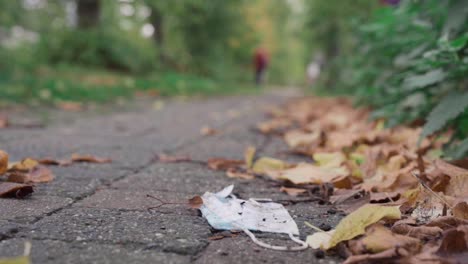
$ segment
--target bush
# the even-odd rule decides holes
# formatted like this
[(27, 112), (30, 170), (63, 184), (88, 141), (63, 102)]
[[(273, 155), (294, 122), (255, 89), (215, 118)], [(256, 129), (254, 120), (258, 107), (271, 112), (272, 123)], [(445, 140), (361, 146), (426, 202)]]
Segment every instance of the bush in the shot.
[[(347, 92), (355, 95), (357, 104), (375, 107), (373, 118), (386, 118), (389, 126), (421, 120), (427, 120), (421, 136), (425, 137), (450, 128), (454, 129), (451, 147), (457, 145), (458, 140), (468, 137), (468, 95), (467, 91), (468, 53), (468, 2), (463, 0), (443, 1), (437, 0), (415, 1), (404, 1), (398, 8), (386, 8), (377, 10), (371, 22), (360, 26), (357, 35), (356, 49), (354, 53), (339, 60), (344, 69), (341, 73), (339, 85)], [(451, 151), (459, 156), (465, 154), (459, 151)], [(459, 147), (467, 149), (467, 145)]]

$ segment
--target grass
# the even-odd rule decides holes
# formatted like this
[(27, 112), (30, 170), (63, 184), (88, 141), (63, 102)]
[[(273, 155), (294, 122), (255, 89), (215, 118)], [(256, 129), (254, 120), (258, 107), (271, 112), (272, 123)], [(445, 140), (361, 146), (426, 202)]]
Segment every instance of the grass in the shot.
[(251, 84), (242, 84), (216, 81), (211, 79), (188, 74), (184, 74), (172, 72), (157, 73), (143, 76), (130, 75), (96, 69), (89, 69), (64, 67), (58, 68), (41, 68), (32, 73), (21, 72), (12, 74), (0, 74), (0, 103), (14, 103), (34, 105), (51, 104), (62, 102), (88, 102), (99, 103), (110, 102), (116, 99), (126, 99), (131, 98), (138, 94), (164, 96), (197, 96), (251, 93), (259, 90)]

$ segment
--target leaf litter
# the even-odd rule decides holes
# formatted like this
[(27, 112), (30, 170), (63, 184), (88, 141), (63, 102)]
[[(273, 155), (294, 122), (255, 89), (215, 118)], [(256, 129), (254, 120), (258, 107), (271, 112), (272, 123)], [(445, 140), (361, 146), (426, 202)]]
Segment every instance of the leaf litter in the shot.
[[(467, 257), (468, 169), (453, 164), (466, 164), (462, 161), (444, 161), (439, 158), (443, 146), (449, 138), (446, 133), (425, 138), (418, 142), (422, 128), (405, 126), (386, 128), (384, 119), (370, 120), (368, 109), (355, 109), (348, 100), (339, 98), (323, 98), (312, 97), (293, 100), (281, 107), (276, 107), (268, 112), (270, 119), (257, 125), (258, 131), (268, 136), (281, 137), (290, 148), (289, 152), (302, 155), (310, 161), (294, 164), (272, 157), (260, 157), (253, 146), (249, 146), (244, 153), (244, 161), (216, 159), (207, 163), (210, 168), (225, 171), (228, 176), (248, 180), (259, 176), (278, 182), (281, 191), (293, 196), (310, 195), (315, 186), (324, 191), (323, 197), (330, 203), (348, 214), (334, 229), (327, 232), (314, 228), (317, 232), (307, 237), (307, 244), (312, 247), (339, 253), (346, 259), (346, 263), (390, 262), (421, 263), (429, 259), (433, 263), (461, 263), (462, 257)], [(203, 197), (204, 216), (212, 217), (206, 206), (205, 198), (215, 201), (228, 199), (228, 194), (219, 195), (207, 193)], [(233, 225), (223, 222), (223, 218), (212, 218), (210, 224), (221, 229), (234, 229)], [(233, 214), (233, 208), (226, 208), (222, 213)]]
[(43, 159), (26, 158), (17, 162), (10, 162), (8, 154), (4, 151), (0, 149), (0, 197), (5, 198), (11, 197), (16, 198), (23, 198), (33, 193), (34, 191), (34, 184), (51, 182), (55, 177), (51, 170), (46, 166), (67, 166), (77, 162), (98, 163), (107, 163), (112, 161), (109, 159), (96, 157), (92, 155), (83, 155), (73, 154), (69, 160), (57, 160), (49, 158)]

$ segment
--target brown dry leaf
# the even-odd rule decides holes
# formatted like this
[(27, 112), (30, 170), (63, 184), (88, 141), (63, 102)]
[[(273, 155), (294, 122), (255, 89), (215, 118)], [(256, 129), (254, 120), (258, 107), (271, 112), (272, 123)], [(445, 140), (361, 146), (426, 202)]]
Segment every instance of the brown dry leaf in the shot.
[(443, 230), (441, 228), (437, 227), (419, 226), (415, 226), (402, 223), (400, 224), (396, 223), (391, 229), (394, 233), (408, 236), (424, 240), (430, 240), (438, 237), (442, 234)]
[(378, 193), (370, 193), (370, 202), (373, 203), (382, 203), (395, 202), (399, 200), (400, 198), (400, 193), (398, 192), (382, 192)]
[(44, 159), (37, 159), (37, 162), (40, 164), (44, 165), (61, 166), (67, 166), (71, 164), (73, 162), (69, 160), (58, 160), (50, 158), (46, 158)]
[(54, 178), (52, 171), (46, 167), (38, 165), (30, 170), (29, 172), (23, 172), (19, 171), (17, 172), (13, 172), (8, 175), (8, 181), (10, 182), (23, 183), (43, 183), (52, 181)]
[(457, 176), (460, 175), (464, 175), (468, 174), (468, 170), (465, 169), (451, 164), (439, 159), (440, 160), (435, 160), (434, 163), (435, 167), (443, 173), (451, 177)]
[(305, 132), (298, 130), (292, 130), (294, 131), (289, 131), (284, 135), (284, 139), (289, 146), (294, 149), (300, 147), (308, 147), (319, 144), (319, 142), (321, 138), (321, 132), (317, 130), (311, 133)]
[(107, 158), (102, 158), (91, 155), (84, 155), (76, 154), (72, 154), (71, 159), (72, 162), (76, 162), (95, 163), (110, 163), (111, 161), (111, 159)]
[(449, 194), (451, 196), (461, 198), (468, 198), (468, 173), (464, 173), (466, 174), (461, 174), (453, 176), (451, 176), (451, 178), (446, 188), (445, 193)]
[(467, 260), (468, 252), (468, 225), (464, 225), (454, 228), (450, 229), (444, 232), (444, 236), (443, 237), (442, 242), (437, 252), (438, 255), (445, 257), (449, 257), (456, 260), (461, 261), (457, 263), (461, 263)]
[(230, 168), (226, 171), (226, 175), (230, 178), (234, 178), (247, 180), (251, 180), (255, 178), (255, 176), (251, 174), (244, 172), (238, 170), (234, 168)]
[(62, 102), (57, 103), (57, 107), (62, 110), (72, 112), (78, 112), (83, 111), (83, 104), (78, 102), (64, 101)]
[(302, 163), (293, 168), (284, 170), (280, 172), (280, 179), (288, 180), (295, 184), (307, 184), (311, 183), (318, 184), (330, 182), (331, 183), (338, 182), (346, 177), (349, 173), (345, 167), (337, 167), (333, 168), (321, 167), (311, 164), (306, 163)]
[(232, 168), (236, 168), (244, 164), (244, 161), (240, 160), (235, 160), (220, 158), (212, 158), (207, 161), (207, 165), (210, 169), (217, 170), (226, 170)]
[(396, 247), (397, 248), (393, 248), (374, 254), (368, 254), (358, 255), (352, 256), (346, 259), (346, 261), (342, 263), (345, 264), (350, 264), (375, 263), (399, 263), (395, 261), (401, 257), (405, 257), (409, 255), (408, 251), (402, 248)]
[(298, 195), (306, 193), (307, 190), (306, 189), (296, 188), (291, 188), (282, 186), (280, 189), (281, 192), (284, 192), (291, 196), (298, 196)]
[(8, 182), (0, 182), (0, 197), (8, 197), (23, 198), (33, 192), (33, 187), (32, 185), (16, 183)]
[(4, 174), (7, 170), (8, 168), (8, 161), (9, 157), (7, 153), (1, 150), (0, 151), (0, 175)]
[(367, 229), (366, 234), (364, 237), (356, 241), (350, 241), (350, 250), (355, 254), (369, 253), (367, 252), (376, 253), (381, 252), (389, 249), (397, 247), (404, 248), (411, 252), (419, 251), (420, 245), (420, 240), (415, 238), (398, 234), (392, 233), (390, 230), (379, 224), (375, 224)]
[(195, 209), (199, 209), (203, 204), (203, 198), (202, 200), (201, 196), (194, 196), (193, 198), (189, 199), (188, 203), (191, 208)]
[(437, 218), (426, 224), (426, 226), (433, 227), (438, 227), (442, 229), (443, 230), (454, 228), (461, 225), (468, 225), (468, 220), (463, 219), (450, 216), (443, 216), (445, 217), (441, 217)]
[(289, 165), (285, 162), (281, 160), (268, 157), (263, 157), (259, 159), (253, 164), (252, 170), (256, 173), (263, 174), (269, 173), (271, 171), (279, 171), (287, 168)]
[(26, 158), (19, 162), (15, 162), (10, 164), (9, 165), (8, 171), (21, 171), (26, 172), (31, 170), (40, 164), (39, 163), (37, 160), (35, 160), (30, 158)]
[(200, 134), (204, 136), (210, 136), (215, 135), (220, 133), (219, 131), (211, 127), (205, 126), (200, 129)]
[(330, 197), (330, 201), (337, 206), (337, 208), (343, 211), (348, 214), (369, 203), (370, 201), (370, 195), (361, 190), (351, 190), (335, 189), (334, 194)]
[(468, 220), (468, 203), (466, 202), (459, 202), (461, 203), (457, 203), (452, 209), (452, 213), (455, 217), (463, 219)]
[(184, 162), (191, 161), (191, 159), (190, 157), (185, 155), (173, 156), (163, 154), (159, 154), (154, 157), (158, 160), (157, 161), (164, 163), (171, 163)]
[(257, 129), (261, 132), (265, 134), (271, 133), (279, 130), (284, 129), (292, 125), (292, 123), (290, 119), (284, 118), (277, 118), (275, 119), (274, 119), (257, 124)]
[(4, 115), (0, 115), (0, 129), (3, 128), (4, 128), (8, 127), (9, 123), (8, 117)]
[(253, 162), (255, 157), (256, 149), (256, 148), (252, 146), (249, 146), (245, 149), (244, 154), (244, 159), (246, 166), (248, 169), (252, 168)]

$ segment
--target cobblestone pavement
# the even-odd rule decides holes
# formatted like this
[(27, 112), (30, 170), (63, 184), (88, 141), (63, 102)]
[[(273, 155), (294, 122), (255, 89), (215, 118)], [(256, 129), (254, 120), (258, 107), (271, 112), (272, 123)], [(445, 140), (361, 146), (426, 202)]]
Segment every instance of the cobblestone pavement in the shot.
[[(287, 147), (280, 140), (268, 138), (254, 131), (252, 127), (264, 118), (261, 108), (266, 104), (279, 103), (291, 97), (290, 93), (270, 93), (260, 96), (239, 96), (185, 101), (175, 100), (169, 101), (160, 109), (154, 108), (154, 104), (144, 103), (130, 109), (98, 114), (66, 114), (57, 112), (50, 115), (51, 124), (42, 128), (27, 128), (13, 127), (0, 130), (0, 148), (8, 152), (12, 161), (28, 157), (44, 157), (64, 158), (74, 153), (89, 154), (111, 158), (114, 162), (107, 164), (76, 164), (66, 167), (51, 167), (56, 177), (54, 181), (37, 186), (33, 195), (25, 199), (0, 199), (0, 257), (21, 255), (25, 241), (32, 241), (32, 263), (244, 263), (332, 263), (340, 261), (330, 257), (318, 258), (313, 250), (298, 252), (279, 252), (257, 247), (245, 234), (213, 241), (208, 239), (215, 233), (196, 210), (180, 206), (166, 206), (150, 212), (146, 209), (156, 203), (145, 196), (149, 194), (171, 201), (182, 201), (206, 191), (216, 191), (230, 184), (235, 184), (235, 193), (242, 198), (257, 197), (288, 199), (286, 195), (279, 192), (278, 187), (260, 179), (250, 181), (227, 178), (224, 173), (210, 170), (203, 165), (191, 163), (167, 164), (150, 162), (155, 153), (180, 154), (190, 154), (193, 159), (203, 160), (211, 157), (242, 158), (244, 148), (249, 145), (260, 146), (261, 155), (278, 156), (284, 159), (281, 153)], [(315, 203), (300, 203), (286, 207), (298, 224), (303, 238), (312, 231), (303, 224), (308, 221), (317, 226), (336, 225), (342, 215), (331, 210), (328, 206)], [(258, 234), (260, 238), (273, 244), (289, 243), (286, 237), (280, 235)], [(199, 134), (202, 126), (209, 126), (222, 131), (219, 135), (204, 137)]]

